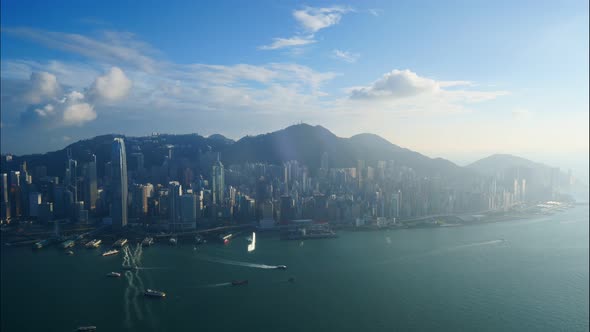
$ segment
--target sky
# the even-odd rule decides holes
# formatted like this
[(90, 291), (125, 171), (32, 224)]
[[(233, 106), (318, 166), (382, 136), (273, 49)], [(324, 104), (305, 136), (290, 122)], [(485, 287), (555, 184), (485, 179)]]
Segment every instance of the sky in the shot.
[(443, 157), (462, 165), (494, 153), (510, 153), (566, 169), (571, 167), (579, 177), (588, 176), (589, 104), (589, 10), (587, 1), (302, 1), (48, 1), (2, 0), (0, 7), (1, 153), (40, 153), (60, 149), (75, 141), (113, 132), (132, 136), (165, 133), (221, 134), (232, 139), (274, 131), (301, 122), (324, 126), (342, 138), (365, 132), (378, 134), (393, 143), (433, 157)]

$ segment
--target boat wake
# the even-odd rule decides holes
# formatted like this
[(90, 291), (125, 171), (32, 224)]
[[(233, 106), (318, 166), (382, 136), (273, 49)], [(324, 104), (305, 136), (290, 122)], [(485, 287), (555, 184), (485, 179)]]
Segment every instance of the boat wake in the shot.
[(503, 239), (498, 239), (494, 240), (477, 242), (460, 245), (445, 248), (437, 249), (422, 253), (404, 256), (379, 262), (375, 263), (379, 265), (399, 261), (408, 260), (420, 258), (435, 255), (437, 255), (459, 251), (471, 248), (483, 246), (489, 246), (504, 243), (507, 241)]
[(218, 258), (209, 257), (205, 256), (201, 256), (200, 259), (211, 262), (229, 265), (231, 265), (247, 267), (263, 269), (277, 269), (278, 267), (279, 266), (271, 265), (261, 264), (246, 262), (236, 261)]
[(231, 284), (231, 282), (227, 282), (223, 283), (220, 283), (205, 285), (198, 287), (201, 288), (210, 288), (221, 287), (230, 286)]

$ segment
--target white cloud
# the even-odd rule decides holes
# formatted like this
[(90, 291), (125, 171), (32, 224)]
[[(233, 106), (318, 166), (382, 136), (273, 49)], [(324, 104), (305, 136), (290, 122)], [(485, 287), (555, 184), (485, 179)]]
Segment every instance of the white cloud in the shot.
[(351, 12), (350, 8), (335, 6), (336, 7), (321, 8), (307, 7), (301, 10), (294, 10), (293, 15), (300, 25), (307, 31), (313, 33), (339, 23), (344, 13)]
[(261, 50), (273, 50), (285, 48), (295, 48), (310, 44), (315, 43), (314, 34), (322, 29), (338, 24), (344, 14), (353, 10), (348, 7), (335, 6), (324, 8), (306, 7), (300, 10), (294, 10), (293, 15), (300, 27), (304, 33), (303, 35), (298, 35), (288, 38), (273, 38), (273, 42), (271, 44), (258, 47)]
[(271, 44), (267, 45), (260, 46), (259, 49), (264, 50), (273, 50), (290, 47), (301, 46), (311, 44), (317, 41), (313, 39), (313, 35), (309, 36), (301, 37), (296, 36), (289, 38), (273, 38), (273, 42)]
[(94, 98), (98, 98), (99, 100), (112, 101), (120, 100), (128, 94), (132, 86), (132, 82), (119, 67), (113, 67), (104, 75), (97, 77), (90, 89), (90, 95)]
[(76, 34), (47, 31), (29, 28), (2, 28), (2, 32), (36, 41), (49, 47), (66, 51), (78, 54), (113, 64), (125, 64), (136, 67), (148, 72), (154, 72), (156, 60), (144, 54), (148, 53), (157, 53), (145, 43), (137, 42), (131, 33), (109, 31), (103, 32), (102, 40), (95, 39)]
[(338, 59), (342, 60), (349, 63), (353, 63), (357, 61), (357, 59), (361, 56), (357, 53), (353, 53), (336, 49), (334, 50), (333, 51), (333, 56)]
[(417, 74), (409, 70), (395, 70), (385, 74), (379, 79), (369, 86), (365, 87), (356, 88), (351, 91), (351, 98), (355, 99), (390, 98), (400, 98), (418, 95), (424, 93), (437, 93), (440, 89), (440, 85), (435, 81), (431, 79), (418, 76)]
[(38, 103), (44, 100), (50, 99), (56, 97), (60, 92), (61, 88), (57, 81), (56, 76), (51, 74), (47, 72), (35, 72), (30, 74), (30, 89), (26, 95), (25, 94), (25, 99), (30, 103)]
[(368, 12), (372, 15), (376, 17), (380, 16), (380, 14), (384, 11), (380, 9), (368, 9)]
[(97, 115), (95, 111), (93, 106), (87, 103), (80, 103), (73, 101), (64, 103), (65, 108), (63, 112), (63, 120), (65, 125), (81, 125), (85, 123), (96, 119)]

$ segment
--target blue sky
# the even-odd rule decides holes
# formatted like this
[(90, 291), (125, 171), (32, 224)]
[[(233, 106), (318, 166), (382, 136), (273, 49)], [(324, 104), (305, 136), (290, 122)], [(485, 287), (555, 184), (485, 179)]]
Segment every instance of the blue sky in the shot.
[(221, 134), (233, 138), (272, 131), (300, 121), (322, 125), (343, 137), (365, 132), (377, 133), (394, 143), (434, 157), (445, 157), (462, 164), (493, 153), (512, 153), (582, 172), (588, 168), (588, 1), (364, 1), (360, 2), (216, 1), (134, 1), (5, 1), (1, 3), (2, 152), (25, 153), (56, 150), (78, 139), (114, 132), (140, 136), (151, 132)]

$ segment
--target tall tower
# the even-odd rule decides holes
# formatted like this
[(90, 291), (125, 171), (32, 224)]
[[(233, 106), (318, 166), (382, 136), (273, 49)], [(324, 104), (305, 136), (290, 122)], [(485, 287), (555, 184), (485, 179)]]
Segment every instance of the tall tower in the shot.
[(72, 158), (71, 151), (68, 147), (67, 152), (67, 158), (68, 158), (65, 172), (64, 183), (67, 188), (73, 193), (74, 198), (74, 202), (78, 202), (78, 194), (77, 181), (78, 183), (77, 174), (77, 161)]
[(225, 189), (224, 180), (224, 167), (220, 160), (218, 152), (217, 161), (213, 163), (212, 172), (212, 184), (213, 204), (222, 205), (224, 198), (224, 187)]
[(181, 211), (180, 201), (182, 194), (182, 187), (178, 181), (170, 181), (168, 186), (169, 190), (168, 196), (169, 200), (170, 226), (171, 224), (170, 230), (177, 230), (178, 223), (180, 223)]
[(95, 211), (96, 207), (96, 203), (98, 194), (97, 183), (97, 178), (96, 157), (94, 154), (91, 161), (85, 164), (83, 168), (84, 176), (84, 202), (86, 210)]
[(111, 183), (112, 187), (112, 200), (111, 215), (114, 227), (117, 228), (125, 227), (127, 224), (127, 198), (128, 192), (126, 155), (125, 150), (125, 146), (123, 138), (115, 138), (112, 144), (111, 159), (112, 157), (112, 178)]

